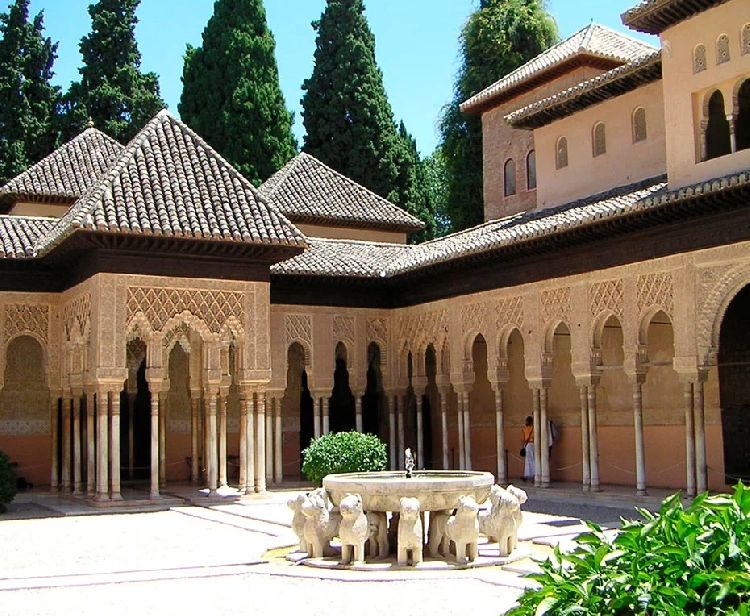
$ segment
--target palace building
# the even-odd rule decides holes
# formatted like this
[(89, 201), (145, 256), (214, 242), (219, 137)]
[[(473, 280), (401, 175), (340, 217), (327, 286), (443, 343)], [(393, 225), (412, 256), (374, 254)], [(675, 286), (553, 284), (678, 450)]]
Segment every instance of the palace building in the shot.
[[(750, 478), (750, 17), (745, 0), (645, 0), (622, 15), (626, 27), (660, 36), (659, 49), (593, 23), (463, 103), (462, 111), (481, 116), (484, 135), (485, 224), (419, 245), (407, 245), (408, 234), (422, 229), (420, 221), (304, 153), (256, 189), (181, 121), (162, 111), (124, 148), (92, 127), (0, 189), (0, 445), (26, 479), (101, 505), (121, 500), (123, 482), (141, 482), (153, 500), (168, 492), (170, 483), (191, 482), (214, 491), (228, 484), (248, 494), (300, 476), (301, 452), (313, 438), (330, 431), (354, 429), (376, 434), (388, 444), (391, 467), (402, 467), (404, 448), (412, 448), (419, 468), (488, 470), (503, 484), (522, 475), (521, 427), (529, 414), (535, 419), (536, 485), (577, 481), (586, 492), (621, 484), (642, 495), (651, 487), (682, 489), (691, 494)], [(550, 419), (556, 427), (554, 448), (546, 447)]]

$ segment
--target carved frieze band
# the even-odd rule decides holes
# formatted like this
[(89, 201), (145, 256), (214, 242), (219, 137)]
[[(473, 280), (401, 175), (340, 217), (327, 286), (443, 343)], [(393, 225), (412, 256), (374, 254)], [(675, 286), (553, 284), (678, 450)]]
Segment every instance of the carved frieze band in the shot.
[(19, 334), (29, 333), (44, 341), (48, 341), (49, 331), (50, 307), (48, 305), (18, 304), (8, 304), (5, 308), (5, 331), (6, 339), (10, 339)]
[(624, 310), (624, 284), (622, 279), (616, 279), (593, 284), (589, 285), (589, 298), (590, 312), (592, 317), (596, 317), (605, 312), (611, 312), (621, 319), (623, 318)]
[(446, 340), (447, 336), (449, 319), (447, 310), (439, 311), (407, 316), (399, 319), (397, 327), (397, 336), (399, 340), (399, 344), (405, 344), (409, 346), (417, 347), (420, 343), (440, 345)]

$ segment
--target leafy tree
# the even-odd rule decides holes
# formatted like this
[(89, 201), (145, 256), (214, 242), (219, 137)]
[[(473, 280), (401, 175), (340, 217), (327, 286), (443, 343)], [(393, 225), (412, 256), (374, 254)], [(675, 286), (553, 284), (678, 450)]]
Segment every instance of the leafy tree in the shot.
[(64, 97), (62, 131), (64, 140), (68, 140), (84, 130), (90, 118), (96, 127), (123, 143), (129, 141), (155, 114), (166, 106), (160, 95), (157, 74), (140, 72), (141, 57), (136, 43), (134, 31), (138, 20), (134, 14), (141, 0), (99, 0), (88, 8), (92, 23), (92, 32), (81, 40), (80, 49), (83, 59), (83, 66), (79, 69), (81, 81), (73, 83)]
[(450, 233), (451, 225), (447, 210), (448, 183), (445, 165), (440, 149), (437, 149), (433, 154), (425, 158), (422, 162), (425, 178), (425, 187), (429, 210), (433, 213), (435, 225), (435, 237), (441, 237)]
[(480, 117), (462, 114), (459, 107), (461, 103), (534, 57), (558, 41), (557, 25), (547, 11), (545, 0), (480, 0), (479, 7), (468, 19), (459, 38), (463, 62), (456, 79), (453, 100), (444, 110), (440, 122), (441, 141), (440, 146), (447, 172), (448, 186), (447, 210), (454, 232), (483, 222), (482, 126)]
[(291, 130), (293, 116), (287, 109), (280, 87), (275, 52), (275, 41), (267, 26), (266, 13), (261, 0), (218, 0), (214, 6), (214, 13), (204, 30), (201, 47), (188, 46), (183, 69), (183, 91), (179, 107), (181, 119), (203, 136), (248, 179), (258, 185), (282, 167), (296, 154), (297, 146)]
[(56, 147), (55, 116), (60, 91), (49, 83), (53, 74), (52, 68), (56, 57), (57, 45), (43, 35), (43, 11), (29, 23), (29, 0), (15, 0), (6, 13), (0, 14), (0, 106), (0, 186), (51, 152)]

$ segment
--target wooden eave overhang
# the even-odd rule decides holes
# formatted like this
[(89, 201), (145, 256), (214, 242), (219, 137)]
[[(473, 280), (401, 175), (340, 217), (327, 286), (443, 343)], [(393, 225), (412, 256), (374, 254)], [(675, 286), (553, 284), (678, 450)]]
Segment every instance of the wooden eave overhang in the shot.
[(623, 13), (621, 17), (623, 24), (634, 30), (649, 34), (659, 35), (670, 27), (690, 18), (699, 13), (724, 3), (729, 0), (646, 0)]
[(348, 228), (366, 230), (373, 230), (403, 233), (414, 233), (420, 231), (425, 228), (425, 224), (420, 221), (420, 224), (401, 223), (386, 221), (355, 219), (357, 218), (327, 217), (312, 215), (301, 215), (296, 213), (286, 212), (282, 212), (293, 224), (306, 224), (324, 227), (333, 227)]
[(13, 207), (19, 203), (34, 203), (56, 205), (65, 205), (72, 206), (80, 196), (68, 195), (58, 195), (31, 193), (17, 193), (4, 193), (0, 194), (0, 215), (4, 215), (9, 214)]

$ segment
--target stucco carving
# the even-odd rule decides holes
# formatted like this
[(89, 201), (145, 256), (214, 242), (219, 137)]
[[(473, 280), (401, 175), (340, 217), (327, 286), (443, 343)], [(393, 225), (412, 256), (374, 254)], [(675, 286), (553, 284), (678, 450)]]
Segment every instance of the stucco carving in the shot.
[(718, 348), (718, 327), (723, 317), (723, 313), (735, 293), (750, 282), (750, 263), (743, 263), (730, 268), (719, 266), (701, 271), (698, 276), (698, 303), (696, 313), (696, 337), (700, 361), (710, 362), (709, 354), (712, 348)]
[(83, 341), (87, 340), (90, 332), (91, 310), (91, 293), (84, 293), (63, 305), (62, 314), (62, 318), (66, 342)]
[(298, 342), (305, 343), (306, 349), (310, 350), (312, 343), (312, 320), (310, 315), (305, 315), (291, 314), (286, 316), (286, 335), (287, 347), (294, 342)]
[(344, 316), (335, 316), (333, 322), (333, 330), (334, 340), (339, 341), (345, 341), (353, 343), (355, 339), (354, 333), (355, 329), (355, 322), (354, 317)]
[(474, 332), (487, 334), (488, 319), (487, 318), (487, 306), (483, 303), (474, 303), (463, 307), (461, 313), (461, 320), (464, 334)]
[(19, 304), (8, 304), (5, 308), (5, 332), (6, 340), (9, 340), (18, 335), (25, 334), (31, 334), (39, 340), (47, 343), (49, 335), (49, 327), (50, 309), (49, 305)]
[(640, 316), (647, 310), (651, 308), (657, 307), (661, 309), (672, 319), (674, 318), (674, 279), (671, 272), (659, 272), (639, 276), (637, 282), (637, 303)]
[(557, 289), (543, 290), (540, 294), (540, 311), (544, 324), (554, 319), (566, 322), (570, 321), (571, 304), (570, 299), (570, 287), (562, 287)]
[(524, 317), (524, 309), (522, 297), (514, 297), (500, 300), (495, 304), (495, 311), (497, 316), (496, 325), (499, 330), (508, 325), (512, 325), (520, 329), (523, 325)]
[(11, 419), (7, 420), (0, 420), (0, 433), (4, 436), (22, 436), (43, 435), (48, 436), (50, 433), (50, 421), (42, 419)]
[(408, 347), (415, 349), (432, 344), (439, 349), (447, 339), (449, 318), (447, 310), (430, 312), (401, 317), (398, 321), (397, 330), (397, 337), (404, 349)]
[(622, 279), (616, 279), (593, 284), (589, 286), (589, 303), (591, 316), (596, 317), (605, 312), (610, 312), (622, 319), (624, 311), (624, 285)]
[(367, 321), (367, 334), (368, 342), (376, 342), (384, 345), (387, 341), (387, 321), (383, 318), (369, 318)]

